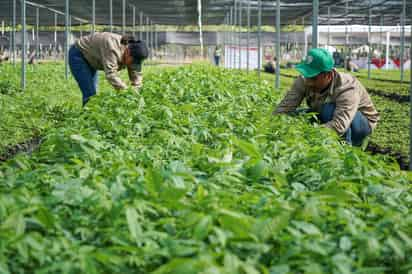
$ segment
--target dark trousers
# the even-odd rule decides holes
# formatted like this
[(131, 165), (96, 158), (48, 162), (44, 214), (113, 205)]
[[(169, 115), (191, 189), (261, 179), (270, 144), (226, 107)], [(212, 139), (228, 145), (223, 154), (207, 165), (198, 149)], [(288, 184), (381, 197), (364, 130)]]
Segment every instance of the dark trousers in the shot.
[(218, 66), (219, 66), (220, 62), (220, 56), (214, 56), (215, 65)]
[[(369, 123), (367, 119), (361, 112), (357, 111), (355, 117), (354, 117), (350, 126), (343, 136), (347, 143), (356, 146), (361, 146), (363, 141), (367, 136), (371, 134), (371, 129)], [(318, 117), (321, 123), (326, 123), (332, 120), (336, 107), (336, 105), (332, 103), (328, 103), (323, 105), (319, 114)]]
[(83, 107), (87, 103), (90, 98), (96, 94), (98, 78), (98, 74), (96, 69), (92, 68), (88, 63), (79, 49), (73, 45), (69, 51), (69, 63), (72, 74), (77, 82), (79, 86), (82, 93), (82, 97)]

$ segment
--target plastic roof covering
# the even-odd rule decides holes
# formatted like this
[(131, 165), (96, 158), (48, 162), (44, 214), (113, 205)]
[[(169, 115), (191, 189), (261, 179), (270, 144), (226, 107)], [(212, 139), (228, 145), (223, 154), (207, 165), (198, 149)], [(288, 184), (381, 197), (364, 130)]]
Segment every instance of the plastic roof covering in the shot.
[[(136, 6), (136, 24), (139, 24), (139, 12), (143, 12), (144, 18), (149, 17), (153, 23), (167, 25), (197, 25), (197, 0), (126, 0), (127, 25), (131, 26), (133, 21), (132, 16), (132, 6)], [(319, 24), (328, 25), (328, 7), (331, 8), (331, 25), (354, 24), (368, 24), (368, 14), (369, 0), (323, 0), (319, 0)], [(281, 0), (281, 24), (285, 25), (294, 23), (301, 24), (304, 16), (305, 25), (311, 24), (312, 6), (312, 0)], [(383, 14), (384, 24), (391, 25), (399, 24), (402, 5), (402, 0), (372, 0), (372, 16), (373, 24), (379, 24)], [(65, 12), (65, 0), (31, 0), (27, 6), (27, 24), (35, 24), (35, 8), (33, 4), (38, 4), (49, 9), (40, 8), (40, 22), (41, 26), (54, 25), (54, 15), (50, 9)], [(218, 25), (223, 23), (225, 16), (234, 4), (235, 0), (202, 0), (203, 16), (203, 25)], [(73, 17), (72, 25), (91, 22), (92, 6), (92, 0), (70, 0), (70, 12)], [(276, 1), (262, 0), (262, 25), (275, 25)], [(109, 0), (96, 0), (96, 24), (109, 24)], [(12, 0), (0, 0), (0, 18), (8, 24), (12, 21)], [(251, 25), (257, 25), (257, 0), (237, 0), (244, 7), (243, 18), (243, 26), (246, 22), (246, 11), (247, 3), (250, 2), (251, 8)], [(122, 0), (113, 0), (113, 25), (122, 25)], [(17, 23), (20, 23), (20, 0), (16, 0), (17, 4)], [(412, 0), (407, 0), (407, 14), (412, 14)], [(58, 15), (58, 25), (64, 25), (64, 16)], [(345, 1), (349, 1), (349, 9), (346, 13)], [(411, 21), (409, 17), (406, 21), (409, 25)]]

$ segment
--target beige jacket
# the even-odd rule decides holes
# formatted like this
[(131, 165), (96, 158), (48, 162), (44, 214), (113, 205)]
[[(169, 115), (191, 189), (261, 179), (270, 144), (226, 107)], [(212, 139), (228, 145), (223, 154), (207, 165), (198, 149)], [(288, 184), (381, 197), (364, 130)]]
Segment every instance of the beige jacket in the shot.
[(371, 130), (375, 129), (379, 119), (379, 115), (373, 104), (369, 95), (366, 90), (358, 80), (352, 75), (344, 73), (340, 73), (335, 71), (333, 80), (330, 88), (321, 94), (313, 91), (305, 87), (303, 77), (298, 77), (295, 81), (293, 85), (284, 98), (275, 110), (273, 114), (287, 113), (296, 110), (305, 97), (309, 107), (315, 112), (319, 112), (322, 105), (326, 103), (336, 103), (336, 108), (332, 120), (324, 125), (333, 129), (339, 134), (344, 134), (350, 126), (354, 118), (357, 111), (360, 111), (368, 120)]
[[(123, 63), (123, 56), (127, 46), (121, 44), (121, 35), (105, 32), (97, 33), (83, 37), (76, 41), (75, 45), (81, 52), (91, 67), (97, 70), (104, 70), (107, 79), (115, 89), (126, 89), (127, 86), (121, 79), (118, 72), (126, 67)], [(142, 86), (142, 82), (143, 80), (141, 71), (132, 70), (128, 68), (129, 78), (132, 86), (138, 89)]]

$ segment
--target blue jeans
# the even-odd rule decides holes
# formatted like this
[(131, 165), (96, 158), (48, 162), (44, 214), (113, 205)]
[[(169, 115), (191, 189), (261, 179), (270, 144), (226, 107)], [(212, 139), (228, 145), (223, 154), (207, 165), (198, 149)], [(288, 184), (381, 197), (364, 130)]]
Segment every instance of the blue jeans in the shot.
[[(364, 138), (371, 134), (371, 129), (369, 123), (367, 119), (361, 112), (357, 111), (355, 116), (350, 126), (343, 136), (348, 144), (355, 146), (361, 146)], [(319, 116), (318, 116), (321, 123), (326, 123), (332, 120), (336, 107), (336, 105), (332, 103), (328, 103), (323, 105), (320, 112)]]
[(86, 60), (81, 52), (76, 46), (72, 45), (69, 51), (69, 63), (71, 71), (81, 90), (83, 98), (82, 97), (83, 107), (87, 103), (90, 98), (91, 97), (96, 94), (98, 77), (97, 70), (91, 67)]
[(218, 66), (219, 66), (220, 60), (220, 56), (214, 56), (215, 65)]

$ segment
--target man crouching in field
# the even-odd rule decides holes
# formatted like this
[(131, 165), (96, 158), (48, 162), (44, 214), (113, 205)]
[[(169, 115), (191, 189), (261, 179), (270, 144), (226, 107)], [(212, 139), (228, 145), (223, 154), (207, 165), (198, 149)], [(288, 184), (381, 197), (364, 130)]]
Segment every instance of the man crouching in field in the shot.
[(273, 112), (274, 115), (285, 113), (293, 113), (305, 98), (310, 112), (316, 112), (321, 123), (326, 127), (334, 130), (345, 139), (347, 143), (356, 146), (361, 146), (363, 141), (375, 128), (379, 119), (379, 115), (373, 104), (369, 95), (361, 83), (353, 75), (337, 72), (334, 68), (334, 62), (330, 53), (326, 49), (317, 48), (309, 51), (307, 58), (300, 64), (295, 67), (301, 75), (297, 78), (285, 97)]

